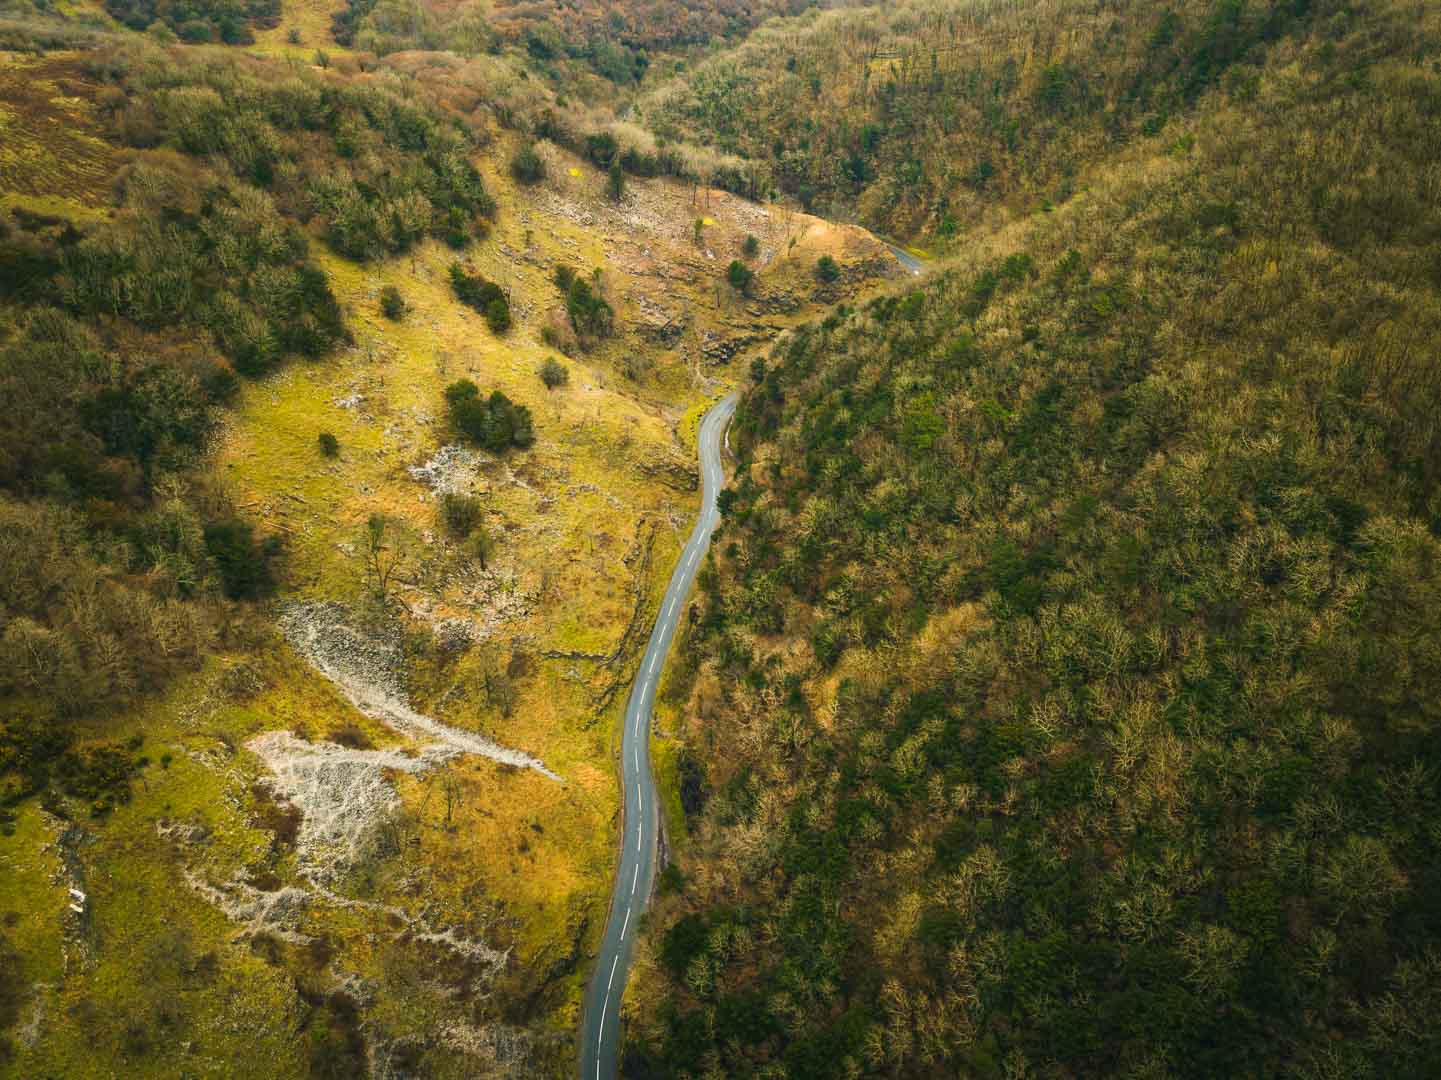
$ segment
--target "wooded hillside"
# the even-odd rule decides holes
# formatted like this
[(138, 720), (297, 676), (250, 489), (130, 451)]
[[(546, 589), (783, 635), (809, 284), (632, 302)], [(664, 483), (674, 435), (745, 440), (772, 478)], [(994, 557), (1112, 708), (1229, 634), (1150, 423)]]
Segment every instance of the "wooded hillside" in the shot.
[[(938, 279), (791, 335), (757, 372), (734, 429), (739, 474), (704, 580), (704, 615), (682, 648), (692, 661), (671, 686), (690, 716), (692, 842), (650, 933), (654, 982), (629, 1050), (625, 1076), (839, 1076), (1424, 1077), (1441, 1057), (1432, 1017), (1441, 997), (1441, 368), (1440, 67), (1435, 9), (1324, 0), (1190, 107), (1105, 162), (1086, 158), (1090, 185), (1062, 206), (1003, 232)], [(1252, 27), (1258, 9), (1220, 5), (1213, 17)], [(1168, 50), (1207, 26), (1185, 14)], [(1166, 93), (1186, 95), (1183, 63)]]
[(640, 103), (639, 111), (663, 136), (699, 141), (746, 156), (773, 188), (832, 217), (851, 217), (882, 233), (932, 244), (963, 235), (1004, 207), (1018, 214), (1065, 201), (1085, 186), (1095, 165), (1136, 138), (1153, 135), (1218, 85), (1239, 98), (1255, 92), (1255, 69), (1268, 50), (1321, 17), (1311, 0), (1206, 0), (1031, 3), (909, 0), (894, 4), (816, 12), (769, 24), (742, 44), (663, 84)]

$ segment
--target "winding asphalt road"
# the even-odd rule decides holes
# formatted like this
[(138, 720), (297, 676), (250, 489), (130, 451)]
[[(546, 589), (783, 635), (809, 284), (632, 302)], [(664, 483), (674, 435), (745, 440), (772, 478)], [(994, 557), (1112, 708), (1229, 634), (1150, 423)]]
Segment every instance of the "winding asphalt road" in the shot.
[(639, 920), (647, 905), (655, 875), (659, 811), (648, 751), (652, 707), (664, 663), (685, 602), (719, 518), (715, 500), (724, 480), (720, 459), (721, 441), (737, 405), (734, 393), (710, 409), (701, 420), (698, 438), (702, 486), (701, 513), (672, 574), (626, 707), (621, 748), (621, 772), (624, 791), (624, 820), (621, 852), (608, 921), (592, 981), (587, 993), (581, 1035), (580, 1080), (608, 1080), (617, 1076), (620, 1005), (630, 969)]

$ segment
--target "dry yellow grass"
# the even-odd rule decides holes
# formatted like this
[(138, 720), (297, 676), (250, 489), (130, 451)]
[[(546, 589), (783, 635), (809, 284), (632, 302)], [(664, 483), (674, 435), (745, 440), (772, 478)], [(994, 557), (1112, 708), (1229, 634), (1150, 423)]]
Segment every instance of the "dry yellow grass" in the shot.
[[(307, 61), (313, 59), (316, 50), (320, 49), (333, 56), (350, 52), (346, 48), (337, 44), (332, 34), (332, 17), (346, 7), (345, 0), (285, 0), (277, 26), (267, 28), (259, 28), (254, 31), (255, 43), (250, 50), (261, 54), (298, 57)], [(297, 32), (299, 41), (290, 42), (291, 31)]]

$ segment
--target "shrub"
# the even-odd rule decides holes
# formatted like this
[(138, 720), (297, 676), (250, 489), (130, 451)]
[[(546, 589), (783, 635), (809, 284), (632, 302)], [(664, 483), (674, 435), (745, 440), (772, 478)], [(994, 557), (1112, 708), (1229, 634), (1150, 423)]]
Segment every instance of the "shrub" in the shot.
[(339, 442), (335, 435), (329, 432), (321, 432), (318, 436), (318, 444), (321, 454), (329, 459), (338, 456), (340, 448)]
[(555, 271), (555, 283), (565, 292), (567, 314), (572, 327), (581, 338), (602, 338), (610, 335), (614, 328), (614, 312), (610, 305), (589, 282), (569, 267), (562, 265)]
[(519, 150), (512, 159), (510, 166), (512, 176), (519, 182), (533, 186), (546, 178), (546, 163), (533, 145), (526, 145)]
[(401, 321), (408, 312), (408, 306), (399, 290), (394, 286), (387, 286), (382, 289), (380, 300), (380, 306), (382, 314), (391, 321)]
[(440, 505), (441, 518), (445, 528), (452, 536), (462, 540), (469, 537), (482, 520), (483, 508), (481, 501), (477, 496), (453, 492), (443, 495)]
[(492, 331), (497, 334), (501, 334), (510, 328), (511, 321), (508, 297), (499, 286), (479, 275), (469, 275), (459, 263), (451, 264), (449, 273), (454, 295), (463, 303), (484, 315)]
[(759, 240), (754, 234), (748, 234), (745, 239), (742, 245), (742, 253), (745, 258), (752, 259), (758, 255), (760, 248)]
[(488, 302), (485, 308), (485, 316), (487, 324), (492, 332), (498, 335), (503, 335), (511, 327), (511, 318), (509, 304), (505, 296), (501, 295), (493, 298)]
[(556, 359), (548, 358), (542, 364), (539, 371), (540, 378), (548, 389), (554, 389), (566, 384), (569, 378), (568, 369)]
[(481, 399), (477, 385), (469, 380), (459, 380), (444, 391), (451, 422), (456, 431), (485, 449), (498, 453), (513, 446), (522, 448), (530, 446), (534, 440), (533, 424), (529, 409), (512, 403), (501, 391), (495, 391), (487, 398)]
[(177, 5), (149, 0), (106, 0), (106, 12), (133, 30), (144, 30), (159, 23), (175, 31), (187, 42), (219, 41), (226, 44), (252, 44), (254, 40), (252, 25), (274, 25), (281, 12), (280, 0), (244, 0), (243, 4), (230, 0), (193, 0), (188, 4)]
[(626, 177), (620, 161), (616, 160), (609, 166), (607, 184), (607, 196), (614, 202), (620, 202), (624, 195), (626, 184)]
[(273, 539), (256, 544), (251, 525), (237, 520), (229, 520), (208, 525), (204, 531), (204, 545), (220, 576), (225, 595), (232, 599), (252, 599), (267, 593), (273, 585), (270, 561), (278, 553), (279, 542)]
[(732, 260), (727, 270), (727, 279), (731, 286), (743, 295), (749, 295), (755, 275), (747, 266), (739, 260)]
[(822, 255), (815, 264), (815, 275), (820, 282), (827, 284), (835, 283), (841, 277), (841, 270), (835, 259), (829, 255)]
[(599, 167), (609, 169), (614, 161), (619, 150), (618, 143), (615, 137), (607, 132), (588, 134), (585, 138), (585, 153), (587, 158)]

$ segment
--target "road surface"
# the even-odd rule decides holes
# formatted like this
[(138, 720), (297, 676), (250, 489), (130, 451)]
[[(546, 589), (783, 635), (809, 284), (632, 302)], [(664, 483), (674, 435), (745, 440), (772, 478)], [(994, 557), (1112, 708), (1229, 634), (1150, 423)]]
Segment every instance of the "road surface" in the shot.
[(921, 275), (924, 265), (921, 259), (899, 247), (888, 243), (886, 245), (902, 267), (914, 276)]
[(700, 515), (669, 582), (626, 707), (621, 745), (621, 775), (625, 794), (621, 852), (608, 921), (592, 981), (587, 993), (581, 1032), (581, 1080), (610, 1080), (618, 1075), (619, 1008), (630, 969), (639, 920), (647, 904), (655, 875), (659, 810), (649, 761), (648, 742), (653, 703), (667, 654), (690, 589), (719, 519), (715, 501), (724, 479), (720, 458), (721, 440), (737, 405), (734, 393), (710, 409), (701, 420), (698, 436), (702, 491)]

